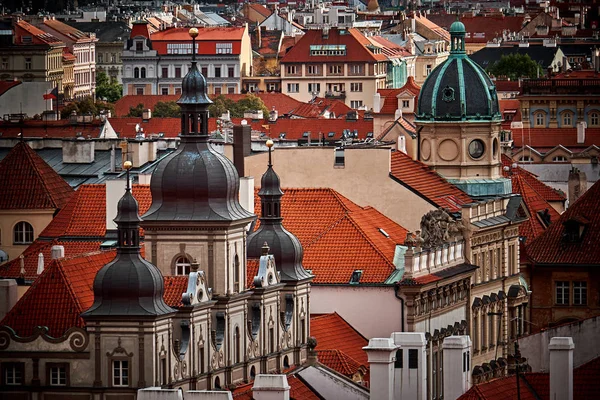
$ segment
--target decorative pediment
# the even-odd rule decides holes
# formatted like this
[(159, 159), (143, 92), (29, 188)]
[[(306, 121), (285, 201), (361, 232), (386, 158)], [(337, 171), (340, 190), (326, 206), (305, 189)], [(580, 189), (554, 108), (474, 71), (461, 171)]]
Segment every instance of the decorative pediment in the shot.
[(187, 306), (195, 305), (211, 301), (212, 297), (212, 289), (207, 287), (206, 277), (204, 271), (198, 270), (199, 265), (195, 259), (191, 265), (192, 271), (189, 275), (187, 291), (182, 294), (182, 303)]
[(262, 249), (262, 254), (259, 261), (259, 268), (257, 274), (254, 278), (254, 286), (257, 288), (263, 288), (275, 285), (280, 283), (280, 273), (276, 270), (276, 266), (274, 256), (268, 253), (269, 251), (269, 245), (265, 242)]

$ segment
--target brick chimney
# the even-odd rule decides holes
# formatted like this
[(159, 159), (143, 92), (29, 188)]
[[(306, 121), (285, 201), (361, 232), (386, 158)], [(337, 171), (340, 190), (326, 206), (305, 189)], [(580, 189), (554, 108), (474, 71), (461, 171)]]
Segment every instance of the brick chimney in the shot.
[(577, 199), (587, 191), (587, 181), (586, 174), (574, 167), (569, 173), (568, 182), (568, 196), (569, 204), (573, 204)]
[(555, 337), (550, 340), (549, 348), (550, 352), (550, 399), (573, 400), (573, 358), (574, 344), (571, 337)]

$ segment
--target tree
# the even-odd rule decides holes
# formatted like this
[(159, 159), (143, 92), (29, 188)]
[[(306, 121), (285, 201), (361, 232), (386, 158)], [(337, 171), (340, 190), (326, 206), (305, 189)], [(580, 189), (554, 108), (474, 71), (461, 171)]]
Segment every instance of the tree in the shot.
[(497, 77), (506, 77), (512, 80), (516, 80), (520, 78), (538, 78), (539, 76), (543, 76), (544, 72), (542, 68), (538, 63), (531, 59), (528, 54), (512, 54), (508, 55), (503, 55), (500, 60), (488, 67), (488, 73)]
[(130, 107), (129, 112), (126, 116), (129, 117), (142, 117), (145, 109), (144, 106), (144, 104), (140, 103), (135, 107)]
[(219, 95), (219, 96), (213, 99), (213, 104), (209, 105), (209, 110), (210, 116), (215, 117), (219, 117), (230, 109), (232, 101), (228, 99), (223, 95)]
[(113, 103), (122, 97), (122, 85), (117, 83), (116, 79), (109, 77), (106, 73), (101, 71), (97, 73), (96, 78), (96, 97), (99, 99), (106, 99), (106, 101)]
[(166, 102), (158, 102), (155, 106), (153, 112), (153, 117), (165, 118), (170, 117), (176, 118), (180, 116), (181, 111), (179, 106), (176, 102), (172, 101)]
[(72, 102), (66, 105), (61, 111), (61, 118), (67, 118), (74, 112), (79, 115), (84, 115), (88, 114), (93, 116), (97, 116), (104, 112), (111, 111), (109, 112), (114, 113), (114, 105), (110, 103), (102, 101), (96, 100), (90, 97), (88, 97), (81, 100)]
[(219, 117), (229, 109), (232, 118), (242, 118), (245, 112), (250, 111), (259, 110), (263, 111), (263, 116), (267, 117), (269, 111), (262, 100), (257, 96), (248, 93), (244, 98), (236, 102), (222, 95), (220, 95), (213, 100), (213, 104), (209, 108), (210, 116)]

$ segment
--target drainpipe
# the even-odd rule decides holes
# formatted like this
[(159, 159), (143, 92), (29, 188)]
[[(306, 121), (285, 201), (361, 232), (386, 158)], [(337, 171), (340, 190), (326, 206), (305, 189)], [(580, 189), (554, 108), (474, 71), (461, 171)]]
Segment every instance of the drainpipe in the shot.
[(400, 300), (401, 304), (401, 326), (402, 332), (405, 332), (405, 311), (404, 307), (405, 303), (403, 298), (398, 294), (399, 288), (397, 284), (396, 283), (394, 287), (395, 297)]
[(420, 141), (420, 133), (423, 128), (423, 126), (422, 126), (417, 129), (417, 160), (420, 161), (421, 161), (421, 157), (420, 150), (421, 152)]

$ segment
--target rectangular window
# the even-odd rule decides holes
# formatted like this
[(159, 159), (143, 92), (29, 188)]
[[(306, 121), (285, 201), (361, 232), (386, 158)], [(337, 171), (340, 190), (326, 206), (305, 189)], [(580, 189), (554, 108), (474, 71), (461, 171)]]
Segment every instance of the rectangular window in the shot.
[(214, 94), (216, 95), (220, 95), (222, 92), (221, 87), (215, 87), (214, 90)]
[(117, 61), (117, 54), (115, 53), (111, 53), (111, 63), (116, 63)]
[(363, 90), (363, 88), (362, 83), (351, 83), (350, 88), (351, 86), (351, 92), (362, 92)]
[(416, 349), (409, 349), (408, 359), (409, 369), (417, 369), (418, 367), (418, 350)]
[(228, 87), (228, 94), (235, 94), (235, 87)]
[(297, 66), (295, 65), (288, 65), (286, 69), (287, 76), (288, 75), (296, 75), (297, 73)]
[(168, 76), (168, 67), (162, 67), (161, 71), (161, 75), (163, 78), (167, 78)]
[(587, 282), (583, 281), (575, 281), (577, 282), (573, 282), (573, 304), (576, 305), (586, 305), (587, 303)]
[(228, 77), (235, 77), (235, 68), (231, 66), (229, 66), (228, 69)]
[(569, 303), (569, 282), (567, 281), (557, 281), (556, 283), (555, 281), (556, 293), (556, 304), (559, 305), (568, 305)]
[(308, 86), (308, 92), (314, 95), (318, 95), (320, 91), (320, 83), (309, 83)]
[(160, 360), (161, 364), (160, 372), (161, 374), (161, 385), (166, 385), (167, 383), (167, 362), (166, 358), (163, 358)]
[[(168, 43), (167, 46), (167, 54), (192, 54), (192, 44), (190, 43)], [(196, 49), (196, 53), (198, 52), (198, 48), (199, 44), (197, 42), (195, 48)]]
[(432, 363), (432, 395), (433, 399), (437, 399), (437, 388), (438, 384), (437, 377), (438, 379), (437, 373), (438, 365), (437, 352), (433, 352)]
[(298, 93), (299, 91), (299, 84), (297, 83), (291, 83), (287, 84), (287, 89), (288, 93)]
[(356, 109), (357, 109), (363, 106), (363, 101), (361, 100), (352, 100), (351, 103), (351, 108)]
[(409, 108), (410, 104), (410, 101), (408, 100), (402, 100), (402, 107), (405, 108)]
[(214, 70), (214, 77), (221, 77), (221, 67), (215, 67)]
[(208, 75), (208, 68), (207, 66), (203, 66), (202, 68), (201, 66), (201, 72), (204, 77), (207, 77)]
[(143, 42), (141, 41), (136, 41), (136, 51), (139, 52), (143, 51)]
[(320, 67), (319, 65), (307, 65), (306, 70), (307, 71), (306, 74), (309, 75), (319, 75), (321, 74)]
[(216, 46), (216, 54), (232, 54), (233, 52), (233, 48), (232, 43), (217, 43)]
[(432, 69), (432, 65), (431, 64), (427, 64), (426, 67), (425, 75), (427, 76), (431, 73)]
[(473, 320), (473, 330), (472, 334), (473, 348), (474, 351), (479, 351), (479, 322), (477, 316), (475, 316)]
[(23, 385), (23, 380), (24, 368), (23, 363), (2, 363), (3, 380), (3, 384), (12, 386), (17, 385)]
[(67, 386), (67, 367), (64, 365), (52, 365), (50, 364), (46, 366), (49, 368), (49, 382), (51, 386)]
[(181, 88), (177, 87), (176, 89), (175, 87), (175, 93), (176, 95), (180, 95), (181, 93)]
[(342, 65), (330, 65), (329, 68), (329, 74), (332, 75), (342, 75), (343, 67)]
[(488, 329), (489, 337), (488, 339), (489, 347), (494, 347), (495, 341), (494, 334), (495, 320), (495, 316), (491, 315), (489, 317), (488, 315), (489, 327), (489, 331)]
[(138, 87), (140, 88), (136, 88), (136, 95), (144, 95), (144, 88)]
[(25, 69), (27, 70), (31, 70), (32, 68), (32, 58), (30, 57), (26, 57), (25, 60)]
[(3, 70), (7, 70), (9, 68), (8, 65), (9, 65), (8, 58), (2, 58), (1, 67)]
[(181, 67), (175, 67), (175, 78), (181, 78), (181, 71), (182, 73)]
[(129, 386), (129, 366), (127, 360), (113, 360), (113, 386)]
[(403, 349), (400, 349), (396, 351), (396, 358), (394, 366), (396, 369), (400, 369), (403, 368)]
[(99, 64), (103, 63), (103, 53), (98, 53), (98, 63), (101, 63)]
[(205, 372), (204, 351), (204, 347), (201, 347), (199, 351), (199, 373), (202, 374)]
[(359, 64), (352, 64), (351, 67), (351, 74), (354, 75), (363, 75), (363, 65)]
[(163, 87), (162, 89), (161, 87), (161, 94), (164, 95), (168, 95), (168, 89), (167, 87)]

